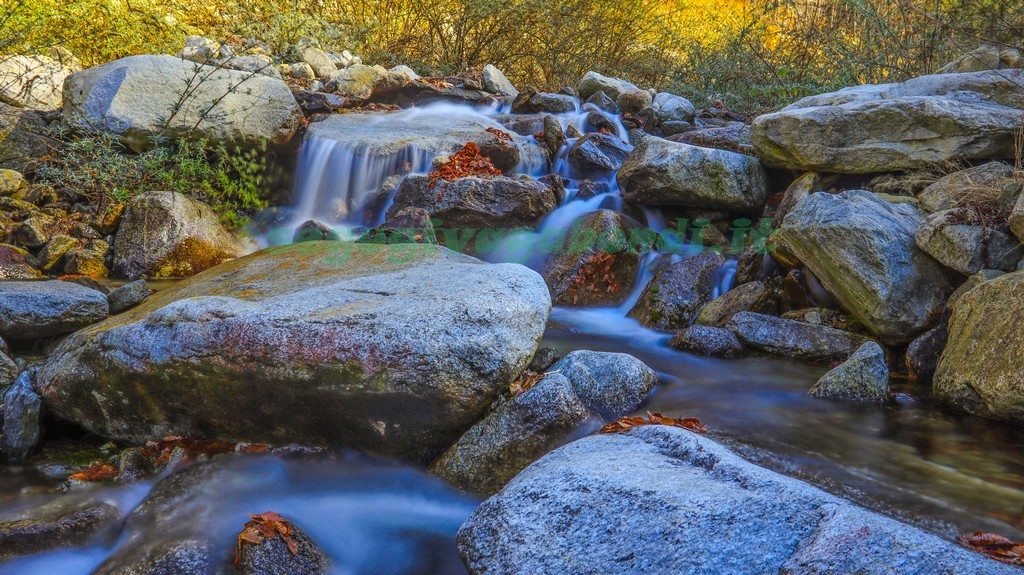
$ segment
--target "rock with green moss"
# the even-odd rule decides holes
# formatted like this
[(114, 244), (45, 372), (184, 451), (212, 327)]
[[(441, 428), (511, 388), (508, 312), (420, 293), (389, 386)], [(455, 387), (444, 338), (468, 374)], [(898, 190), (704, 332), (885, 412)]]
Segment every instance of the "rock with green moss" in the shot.
[(407, 460), (428, 461), (459, 436), (528, 365), (543, 333), (551, 299), (539, 275), (517, 264), (490, 265), (434, 245), (418, 244), (381, 245), (320, 241), (276, 247), (220, 265), (147, 298), (138, 306), (67, 338), (50, 357), (40, 376), (40, 390), (54, 412), (106, 437), (138, 442), (171, 434), (241, 441), (342, 445)]
[(105, 263), (110, 247), (106, 241), (100, 240), (87, 240), (82, 246), (71, 249), (64, 256), (65, 261), (64, 270), (65, 274), (93, 277), (104, 277), (109, 273)]
[(114, 240), (112, 273), (118, 277), (131, 278), (145, 277), (149, 278), (188, 277), (228, 260), (244, 254), (244, 249), (237, 239), (221, 225), (211, 208), (203, 203), (176, 192), (148, 192), (133, 198), (127, 207)]
[(802, 200), (785, 218), (775, 237), (811, 271), (825, 289), (843, 308), (851, 313), (873, 333), (888, 343), (905, 343), (938, 321), (947, 297), (956, 286), (956, 278), (915, 244), (915, 233), (924, 221), (923, 213), (908, 204), (893, 204), (884, 201), (871, 192), (856, 190), (839, 194), (815, 193)]
[(41, 278), (42, 274), (34, 267), (35, 259), (25, 250), (12, 245), (4, 244), (0, 244), (0, 280), (25, 280)]
[(953, 307), (949, 323), (948, 340), (933, 377), (933, 390), (938, 397), (949, 403), (975, 414), (1020, 424), (1024, 423), (1024, 373), (1021, 369), (1019, 360), (1024, 354), (1024, 332), (1020, 325), (1020, 311), (1024, 305), (1024, 272), (1014, 272), (983, 282), (961, 296)]
[(634, 148), (618, 173), (617, 178), (624, 199), (642, 204), (719, 210), (744, 213), (757, 211), (763, 208), (768, 194), (767, 173), (756, 158), (729, 151), (699, 147), (671, 141), (633, 131)]
[(644, 289), (633, 308), (628, 312), (628, 316), (637, 320), (645, 326), (664, 331), (676, 331), (689, 326), (703, 307), (713, 300), (719, 268), (725, 263), (725, 258), (719, 253), (705, 253), (665, 266), (657, 272)]

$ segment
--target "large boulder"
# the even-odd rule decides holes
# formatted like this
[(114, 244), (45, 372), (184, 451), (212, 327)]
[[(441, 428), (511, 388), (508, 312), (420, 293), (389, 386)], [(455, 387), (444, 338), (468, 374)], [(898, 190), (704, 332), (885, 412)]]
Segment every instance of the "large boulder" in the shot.
[(110, 503), (85, 501), (72, 497), (61, 497), (39, 506), (23, 510), (0, 522), (0, 561), (50, 551), (89, 546), (90, 544), (107, 543), (121, 525), (121, 511)]
[(156, 278), (163, 277), (187, 277), (243, 254), (245, 250), (235, 237), (222, 226), (209, 206), (177, 192), (147, 192), (132, 199), (128, 205), (115, 237), (113, 253), (113, 273), (119, 277), (136, 278), (143, 276)]
[(459, 530), (457, 543), (471, 575), (499, 575), (553, 573), (618, 575), (641, 573), (652, 575), (801, 574), (984, 573), (994, 575), (1009, 575), (1018, 571), (940, 537), (861, 508), (800, 481), (760, 468), (707, 438), (677, 428), (647, 425), (623, 434), (594, 435), (553, 451), (518, 475), (503, 491), (483, 503)]
[[(486, 97), (491, 97), (488, 93), (478, 90), (470, 90), (444, 83), (417, 78), (409, 79), (407, 75), (397, 72), (389, 72), (377, 81), (366, 100), (372, 103), (396, 105), (403, 108), (426, 105), (434, 102), (475, 103)], [(348, 73), (346, 69), (342, 74)]]
[(939, 74), (952, 73), (974, 72), (1012, 68), (1024, 68), (1024, 51), (1016, 48), (987, 45), (982, 45), (977, 48), (964, 54), (942, 67), (938, 72)]
[(628, 312), (628, 316), (637, 320), (644, 326), (663, 331), (676, 331), (689, 326), (703, 307), (713, 300), (718, 277), (718, 270), (725, 262), (725, 258), (719, 253), (704, 253), (678, 262), (666, 265), (656, 272), (641, 294), (634, 307)]
[(802, 99), (778, 112), (760, 116), (753, 121), (751, 137), (759, 158), (768, 166), (836, 173), (866, 173), (908, 170), (953, 161), (1013, 158), (1015, 152), (1014, 135), (1019, 129), (1024, 103), (1024, 69), (922, 76), (901, 83), (858, 86)]
[(870, 340), (864, 336), (824, 325), (820, 325), (749, 312), (741, 312), (732, 316), (724, 327), (734, 332), (741, 342), (750, 348), (781, 356), (818, 361), (845, 359)]
[(745, 350), (744, 346), (733, 332), (724, 328), (694, 324), (676, 333), (668, 342), (668, 346), (674, 349), (710, 357), (734, 357), (742, 355)]
[(767, 197), (768, 183), (765, 171), (756, 158), (728, 151), (699, 147), (671, 141), (634, 131), (634, 148), (618, 173), (617, 178), (624, 199), (642, 204), (722, 210), (734, 212), (755, 212), (762, 208)]
[(49, 112), (59, 110), (62, 104), (61, 92), (65, 79), (72, 73), (72, 69), (56, 59), (46, 56), (13, 55), (0, 58), (0, 101), (22, 108), (36, 109)]
[(1018, 424), (1024, 424), (1024, 373), (1020, 368), (1019, 358), (1024, 354), (1024, 332), (1020, 328), (1018, 318), (1024, 302), (1024, 272), (1014, 272), (983, 282), (961, 296), (953, 306), (949, 324), (948, 340), (933, 377), (933, 390), (938, 397), (969, 412)]
[(617, 419), (636, 409), (658, 381), (657, 374), (640, 360), (628, 354), (599, 352), (587, 350), (579, 350), (569, 354), (550, 367), (550, 372), (557, 372), (568, 378), (575, 392), (590, 409), (608, 421)]
[(35, 448), (41, 439), (41, 400), (38, 394), (33, 390), (29, 372), (24, 371), (3, 395), (3, 434), (0, 438), (0, 446), (10, 461), (23, 462)]
[(138, 151), (152, 147), (154, 137), (194, 137), (233, 145), (250, 146), (263, 141), (282, 143), (290, 140), (302, 124), (302, 113), (287, 85), (278, 78), (202, 65), (171, 56), (139, 55), (124, 58), (70, 75), (64, 85), (64, 122), (75, 129), (86, 131), (106, 131), (117, 135), (132, 149)]
[(15, 170), (19, 172), (28, 172), (35, 166), (39, 159), (45, 156), (57, 147), (58, 143), (46, 136), (48, 126), (41, 115), (34, 111), (22, 109), (11, 105), (0, 103), (0, 168)]
[(631, 149), (629, 145), (612, 134), (596, 132), (591, 132), (576, 140), (570, 147), (567, 153), (567, 161), (570, 168), (570, 177), (577, 179), (605, 179), (613, 175), (619, 170), (630, 153)]
[(815, 193), (802, 200), (785, 218), (776, 236), (814, 275), (833, 298), (883, 340), (894, 343), (907, 342), (935, 323), (955, 285), (952, 279), (937, 262), (917, 246), (914, 236), (923, 219), (923, 214), (911, 205), (888, 203), (868, 191), (856, 190), (839, 194)]
[(102, 292), (74, 283), (55, 280), (51, 281), (0, 281), (0, 337), (10, 340), (43, 338), (66, 334), (107, 318), (109, 310), (106, 296)]
[(490, 265), (436, 246), (416, 244), (387, 245), (338, 242), (304, 242), (270, 249), (225, 263), (147, 298), (137, 307), (69, 337), (55, 350), (40, 375), (40, 390), (55, 412), (103, 436), (138, 442), (167, 434), (280, 443), (333, 443), (409, 460), (428, 461), (466, 429), (530, 362), (543, 331), (550, 304), (547, 288), (537, 274), (516, 264)]
[(483, 67), (482, 72), (483, 86), (485, 90), (491, 93), (500, 95), (510, 102), (518, 96), (519, 92), (507, 78), (501, 70), (492, 65), (488, 64)]
[(763, 282), (756, 280), (736, 286), (701, 308), (695, 320), (696, 324), (715, 327), (723, 325), (730, 318), (737, 313), (744, 311), (773, 315), (777, 310), (777, 292)]
[(432, 185), (427, 175), (411, 175), (404, 178), (387, 213), (390, 218), (406, 207), (422, 208), (439, 220), (440, 227), (453, 228), (523, 227), (535, 228), (541, 219), (555, 208), (558, 202), (554, 191), (550, 186), (526, 176), (510, 177), (464, 177), (451, 182), (439, 180)]
[(665, 137), (684, 132), (691, 129), (695, 113), (694, 105), (684, 97), (665, 92), (660, 92), (655, 95), (649, 107), (642, 112), (645, 122), (644, 129), (651, 133)]
[(0, 280), (25, 280), (41, 278), (42, 274), (32, 265), (35, 261), (33, 257), (25, 250), (12, 245), (0, 244)]
[[(307, 140), (320, 139), (335, 141), (347, 152), (356, 151), (379, 162), (392, 161), (396, 170), (405, 162), (413, 161), (415, 169), (427, 169), (432, 157), (456, 152), (469, 142), (475, 143), (497, 168), (509, 172), (522, 162), (528, 165), (544, 165), (547, 160), (543, 147), (531, 138), (508, 133), (501, 124), (483, 115), (466, 114), (453, 117), (445, 108), (428, 108), (408, 112), (367, 114), (359, 113), (332, 115), (323, 120), (310, 125), (307, 132)], [(510, 141), (496, 132), (501, 132), (511, 137)]]

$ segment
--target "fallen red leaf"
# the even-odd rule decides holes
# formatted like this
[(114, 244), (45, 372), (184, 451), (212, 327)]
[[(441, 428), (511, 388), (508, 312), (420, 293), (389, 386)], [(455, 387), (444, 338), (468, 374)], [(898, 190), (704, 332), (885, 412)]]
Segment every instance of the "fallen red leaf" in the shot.
[(251, 521), (246, 522), (238, 536), (236, 548), (236, 555), (233, 566), (238, 567), (241, 560), (241, 553), (243, 545), (247, 543), (257, 545), (261, 544), (265, 539), (273, 539), (280, 536), (293, 556), (298, 554), (298, 545), (291, 536), (293, 532), (291, 524), (276, 512), (266, 512), (261, 514), (250, 514)]
[(231, 453), (237, 450), (243, 453), (265, 453), (269, 448), (262, 444), (247, 444), (241, 447), (234, 442), (210, 440), (200, 440), (187, 437), (169, 436), (157, 441), (147, 442), (142, 452), (144, 456), (155, 459), (154, 463), (159, 466), (167, 463), (174, 451), (178, 448), (184, 449), (185, 454), (184, 461), (193, 460), (200, 456), (210, 457), (225, 453)]
[(598, 431), (603, 434), (626, 432), (638, 426), (649, 425), (664, 425), (682, 428), (697, 433), (706, 433), (707, 430), (698, 419), (694, 418), (676, 419), (677, 418), (666, 417), (659, 413), (654, 413), (648, 412), (648, 418), (638, 417), (624, 417), (615, 422), (606, 425)]
[(1012, 540), (1002, 535), (993, 533), (976, 532), (971, 535), (962, 535), (957, 539), (960, 543), (976, 551), (984, 554), (998, 561), (1012, 565), (1024, 567), (1024, 544)]
[[(451, 182), (461, 178), (472, 176), (499, 176), (503, 173), (493, 165), (488, 157), (481, 155), (479, 148), (475, 143), (469, 142), (461, 149), (450, 156), (448, 160), (429, 174), (427, 187), (428, 191), (433, 189), (439, 180)], [(438, 193), (438, 201), (443, 196), (444, 188)]]
[(70, 476), (69, 480), (92, 482), (104, 481), (116, 478), (119, 473), (119, 467), (102, 461), (97, 461), (92, 463), (89, 467)]

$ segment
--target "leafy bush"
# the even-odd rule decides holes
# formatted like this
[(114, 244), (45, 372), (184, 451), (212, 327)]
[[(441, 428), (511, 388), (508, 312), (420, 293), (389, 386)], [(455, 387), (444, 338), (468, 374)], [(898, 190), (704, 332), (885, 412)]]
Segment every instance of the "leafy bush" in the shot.
[(65, 137), (63, 143), (41, 162), (36, 171), (36, 181), (85, 198), (102, 208), (126, 202), (137, 194), (155, 190), (180, 192), (209, 203), (227, 225), (240, 226), (248, 215), (265, 207), (263, 176), (266, 169), (266, 146), (243, 150), (222, 145), (210, 147), (202, 140), (182, 140), (171, 142), (159, 142), (157, 146), (139, 154), (132, 154), (122, 147), (115, 136), (105, 133)]

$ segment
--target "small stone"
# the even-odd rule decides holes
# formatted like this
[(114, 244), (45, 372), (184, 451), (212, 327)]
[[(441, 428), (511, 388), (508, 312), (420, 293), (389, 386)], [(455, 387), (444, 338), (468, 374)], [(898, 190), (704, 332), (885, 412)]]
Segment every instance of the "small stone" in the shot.
[(55, 234), (47, 243), (38, 254), (37, 260), (42, 270), (48, 272), (57, 268), (62, 261), (63, 256), (70, 250), (78, 246), (78, 241), (70, 236), (63, 234)]
[(6, 169), (0, 169), (0, 196), (8, 196), (16, 193), (25, 187), (25, 180), (22, 174), (14, 170)]
[(872, 341), (864, 344), (844, 363), (825, 374), (810, 391), (811, 395), (820, 398), (861, 401), (873, 401), (878, 402), (886, 400), (889, 395), (889, 373), (884, 350), (876, 343)]
[(536, 352), (528, 368), (531, 371), (538, 373), (543, 373), (551, 367), (554, 363), (560, 359), (561, 355), (557, 349), (549, 347), (541, 347)]
[(85, 246), (68, 251), (65, 255), (64, 273), (70, 275), (80, 275), (94, 277), (104, 277), (109, 273), (106, 264), (106, 257), (110, 247), (108, 243), (102, 240), (90, 240)]
[(140, 304), (150, 293), (150, 288), (145, 280), (140, 279), (126, 284), (115, 289), (107, 295), (107, 298), (111, 314), (117, 314), (134, 307)]
[(14, 238), (17, 243), (28, 248), (36, 248), (45, 245), (49, 239), (49, 235), (46, 231), (46, 227), (48, 222), (40, 217), (33, 217), (24, 221), (14, 234)]
[(727, 329), (702, 325), (693, 325), (675, 334), (668, 344), (671, 348), (682, 351), (689, 352), (705, 356), (726, 358), (737, 357), (745, 353), (745, 348), (736, 335)]
[(23, 372), (4, 395), (3, 416), (3, 435), (0, 442), (9, 461), (23, 462), (37, 445), (40, 439), (40, 417), (41, 399), (32, 389), (29, 372)]

